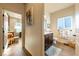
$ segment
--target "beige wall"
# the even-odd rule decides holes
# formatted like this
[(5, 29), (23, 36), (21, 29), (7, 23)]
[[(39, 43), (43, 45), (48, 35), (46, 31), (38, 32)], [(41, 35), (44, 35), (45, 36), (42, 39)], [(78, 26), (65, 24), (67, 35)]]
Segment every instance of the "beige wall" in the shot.
[(43, 32), (42, 30), (43, 22), (44, 19), (43, 18), (44, 13), (43, 15), (44, 11), (44, 9), (43, 4), (37, 4), (33, 3), (35, 4), (30, 3), (32, 4), (27, 4), (26, 9), (28, 9), (32, 7), (33, 9), (33, 25), (32, 26), (28, 26), (27, 23), (25, 27), (26, 27), (25, 32), (26, 30), (25, 35), (26, 35), (25, 38), (25, 46), (28, 51), (34, 56), (38, 55), (39, 56), (44, 54), (44, 49), (43, 45), (44, 47), (43, 43), (44, 45), (43, 40), (42, 34)]
[[(17, 4), (15, 3), (15, 4), (12, 4), (12, 3), (11, 4), (0, 4), (0, 56), (2, 54), (2, 51), (3, 51), (2, 46), (3, 46), (3, 29), (2, 29), (2, 25), (3, 25), (3, 18), (2, 18), (2, 9), (6, 9), (6, 10), (9, 10), (17, 13), (19, 13), (23, 15), (23, 21), (24, 21), (24, 4)], [(24, 31), (24, 26), (23, 26), (23, 31)], [(23, 25), (25, 24), (23, 23)], [(23, 32), (23, 34), (25, 33)], [(23, 36), (24, 37), (24, 36)], [(24, 38), (23, 39), (24, 39)], [(24, 45), (23, 45), (24, 46)]]
[[(56, 12), (50, 14), (51, 21), (50, 19), (51, 23), (51, 30), (54, 34), (55, 37), (59, 37), (59, 33), (57, 29), (57, 18), (65, 16), (73, 16), (73, 23), (74, 21), (75, 13), (75, 9), (73, 4), (72, 6), (65, 8)], [(73, 29), (72, 29), (74, 32), (74, 23), (73, 25)]]

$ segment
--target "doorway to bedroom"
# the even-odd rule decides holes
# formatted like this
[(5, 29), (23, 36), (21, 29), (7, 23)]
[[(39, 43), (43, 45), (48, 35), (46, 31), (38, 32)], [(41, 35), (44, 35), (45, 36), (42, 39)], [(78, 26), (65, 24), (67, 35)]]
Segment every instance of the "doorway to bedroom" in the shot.
[(11, 11), (5, 10), (3, 10), (3, 34), (4, 32), (3, 37), (3, 48), (4, 52), (3, 50), (3, 56), (9, 56), (13, 55), (11, 56), (18, 55), (23, 55), (22, 46), (22, 37), (21, 39), (22, 34), (21, 36), (22, 30), (22, 15)]

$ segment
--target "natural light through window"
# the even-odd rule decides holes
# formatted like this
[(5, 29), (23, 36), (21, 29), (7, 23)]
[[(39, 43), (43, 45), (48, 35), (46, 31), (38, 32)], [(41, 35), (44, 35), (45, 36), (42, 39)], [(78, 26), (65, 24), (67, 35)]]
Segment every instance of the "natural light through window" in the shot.
[(76, 14), (76, 29), (78, 33), (79, 31), (79, 14)]
[(57, 29), (71, 29), (72, 27), (72, 16), (68, 16), (64, 17), (58, 18), (57, 23)]
[(44, 30), (45, 32), (49, 32), (50, 30), (50, 18), (45, 16), (44, 17)]

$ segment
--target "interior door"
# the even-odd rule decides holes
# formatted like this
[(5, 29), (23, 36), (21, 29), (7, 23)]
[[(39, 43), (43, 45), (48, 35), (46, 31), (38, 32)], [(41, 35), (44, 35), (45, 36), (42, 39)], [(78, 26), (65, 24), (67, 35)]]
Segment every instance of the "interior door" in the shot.
[(4, 11), (1, 7), (0, 10), (0, 57), (2, 55), (4, 51), (4, 47), (5, 47), (7, 40), (6, 42), (7, 35), (6, 34), (8, 31), (8, 20), (7, 22), (8, 18), (8, 15), (3, 13), (5, 12)]
[(8, 45), (8, 40), (7, 42), (8, 38), (8, 15), (5, 11), (3, 14), (3, 48), (6, 49)]

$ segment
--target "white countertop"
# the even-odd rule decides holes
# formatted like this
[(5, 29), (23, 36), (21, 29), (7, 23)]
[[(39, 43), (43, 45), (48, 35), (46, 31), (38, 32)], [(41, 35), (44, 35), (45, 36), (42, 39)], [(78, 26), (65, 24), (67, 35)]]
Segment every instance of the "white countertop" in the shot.
[(47, 34), (52, 33), (54, 32), (44, 32), (44, 34)]

